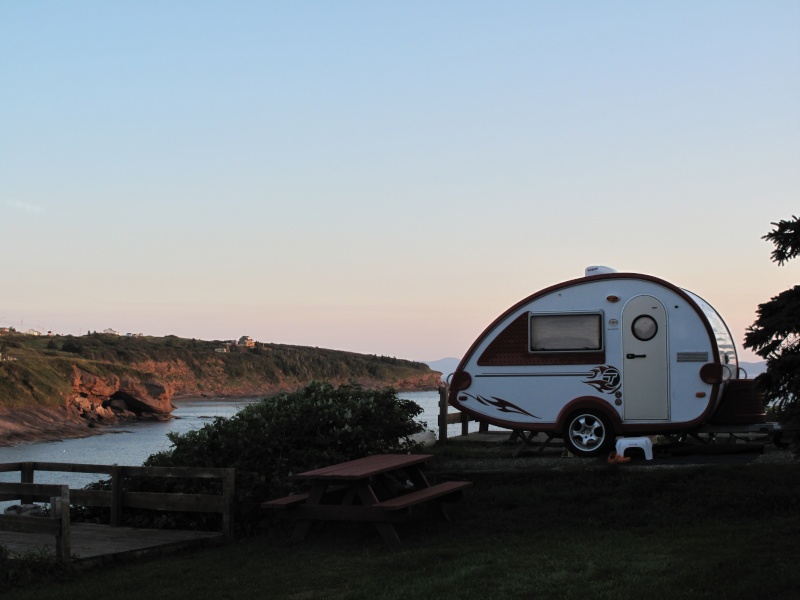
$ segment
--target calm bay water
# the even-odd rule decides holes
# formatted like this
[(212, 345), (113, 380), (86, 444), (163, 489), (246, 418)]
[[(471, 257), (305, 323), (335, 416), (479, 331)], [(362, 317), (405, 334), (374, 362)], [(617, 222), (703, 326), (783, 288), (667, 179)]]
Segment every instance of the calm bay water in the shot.
[[(0, 448), (0, 463), (27, 461), (52, 462), (69, 462), (90, 464), (139, 466), (150, 454), (169, 449), (170, 443), (166, 436), (170, 432), (182, 433), (199, 428), (217, 417), (230, 417), (248, 404), (260, 398), (244, 399), (188, 399), (173, 401), (177, 408), (173, 413), (174, 419), (162, 422), (128, 422), (106, 429), (104, 434), (83, 438), (51, 442), (40, 442)], [(414, 401), (423, 408), (423, 412), (418, 419), (427, 424), (428, 428), (438, 433), (437, 423), (439, 395), (437, 391), (399, 393), (400, 397)], [(101, 478), (97, 475), (36, 472), (36, 483), (67, 483), (75, 489)], [(18, 473), (0, 473), (0, 481), (20, 481)], [(450, 425), (448, 431), (449, 436), (460, 434), (460, 425)]]

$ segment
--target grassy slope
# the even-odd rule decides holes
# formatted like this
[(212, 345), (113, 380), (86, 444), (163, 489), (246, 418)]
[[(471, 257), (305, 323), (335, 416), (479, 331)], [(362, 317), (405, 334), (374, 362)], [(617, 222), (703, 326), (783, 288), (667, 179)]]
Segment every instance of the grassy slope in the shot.
[(451, 507), (452, 525), (425, 517), (397, 527), (406, 546), (397, 552), (386, 548), (370, 525), (349, 523), (316, 528), (305, 543), (291, 547), (285, 525), (277, 525), (266, 535), (223, 547), (179, 556), (107, 567), (71, 580), (7, 594), (9, 599), (92, 598), (112, 596), (117, 600), (148, 598), (267, 598), (394, 599), (423, 598), (483, 599), (500, 598), (626, 599), (797, 598), (800, 585), (798, 540), (800, 536), (800, 464), (780, 465), (737, 465), (635, 470), (614, 467), (594, 469), (544, 470), (512, 475), (470, 476), (476, 483), (462, 502)]
[(270, 344), (262, 348), (248, 349), (236, 347), (230, 353), (219, 353), (214, 350), (222, 346), (222, 342), (183, 339), (172, 336), (132, 338), (108, 335), (68, 336), (53, 338), (14, 335), (0, 337), (0, 349), (17, 360), (0, 363), (0, 405), (59, 405), (70, 391), (69, 378), (73, 365), (97, 375), (112, 373), (119, 375), (130, 374), (142, 379), (154, 379), (173, 385), (177, 394), (198, 392), (221, 393), (252, 389), (283, 389), (297, 387), (313, 379), (320, 379), (343, 382), (353, 380), (391, 385), (432, 376), (430, 369), (424, 364), (392, 358), (305, 347)]

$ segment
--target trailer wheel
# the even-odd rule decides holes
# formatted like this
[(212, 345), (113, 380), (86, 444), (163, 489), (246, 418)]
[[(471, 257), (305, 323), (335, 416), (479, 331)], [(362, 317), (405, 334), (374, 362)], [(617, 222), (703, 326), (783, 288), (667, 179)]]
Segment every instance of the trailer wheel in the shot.
[(587, 457), (599, 455), (609, 450), (614, 441), (614, 434), (608, 418), (595, 410), (582, 410), (572, 414), (568, 419), (566, 428), (564, 432), (564, 442), (567, 449), (575, 455)]

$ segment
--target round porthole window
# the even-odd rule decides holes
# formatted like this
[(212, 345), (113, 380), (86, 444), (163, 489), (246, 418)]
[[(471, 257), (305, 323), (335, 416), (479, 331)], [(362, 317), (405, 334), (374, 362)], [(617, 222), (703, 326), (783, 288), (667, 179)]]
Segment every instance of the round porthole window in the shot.
[(639, 340), (644, 341), (648, 341), (654, 338), (658, 331), (658, 325), (655, 319), (648, 315), (639, 315), (633, 322), (631, 327), (633, 335)]

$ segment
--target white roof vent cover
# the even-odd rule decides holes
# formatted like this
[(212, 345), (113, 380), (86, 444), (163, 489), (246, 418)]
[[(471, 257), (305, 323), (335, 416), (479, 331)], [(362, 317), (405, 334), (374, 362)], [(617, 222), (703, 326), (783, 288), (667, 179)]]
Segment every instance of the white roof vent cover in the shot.
[(593, 266), (586, 267), (585, 272), (586, 277), (603, 274), (616, 273), (617, 271), (610, 267), (597, 265)]

